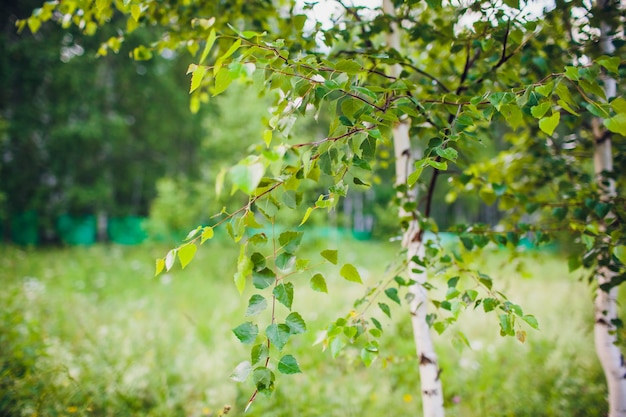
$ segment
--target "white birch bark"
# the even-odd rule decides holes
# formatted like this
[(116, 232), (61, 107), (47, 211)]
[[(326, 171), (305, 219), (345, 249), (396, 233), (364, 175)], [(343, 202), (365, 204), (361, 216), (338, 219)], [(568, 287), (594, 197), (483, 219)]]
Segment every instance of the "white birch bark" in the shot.
[[(600, 361), (607, 380), (609, 401), (609, 417), (626, 417), (626, 364), (619, 348), (616, 344), (615, 326), (612, 321), (617, 318), (617, 298), (618, 288), (614, 287), (608, 292), (598, 288), (595, 300), (595, 314), (594, 335), (596, 351)], [(594, 119), (593, 130), (595, 140), (594, 157), (594, 167), (601, 194), (602, 200), (608, 200), (615, 196), (615, 185), (613, 181), (604, 179), (602, 173), (613, 171), (613, 163), (611, 137), (607, 131), (602, 128), (599, 119)], [(615, 49), (609, 36), (610, 29), (606, 23), (601, 22), (601, 47), (603, 54), (612, 55)], [(596, 279), (600, 285), (610, 282), (615, 273), (604, 267), (598, 270)], [(606, 76), (604, 89), (607, 98), (616, 97), (616, 80)], [(601, 9), (608, 7), (608, 0), (600, 0), (596, 5)]]
[[(413, 272), (418, 266), (410, 260), (414, 257), (423, 258), (425, 252), (420, 233), (418, 222), (412, 218), (403, 237), (403, 244), (407, 250), (409, 278), (416, 283), (409, 288), (409, 293), (412, 298), (410, 304), (411, 318), (419, 366), (423, 412), (424, 417), (444, 417), (443, 393), (437, 357), (433, 344), (431, 330), (427, 323), (426, 318), (428, 311), (428, 295), (424, 285), (427, 279), (426, 273)], [(396, 173), (396, 185), (406, 184), (408, 176), (413, 168), (414, 160), (411, 148), (409, 133), (410, 123), (407, 119), (397, 124), (393, 129), (393, 137)], [(397, 25), (392, 24), (390, 28), (391, 32), (387, 39), (389, 47), (400, 50), (400, 35)], [(396, 15), (391, 0), (383, 0), (383, 10), (388, 15)], [(392, 68), (391, 76), (397, 77), (401, 74), (401, 68), (398, 64)], [(398, 217), (402, 218), (409, 215), (401, 206)], [(403, 200), (414, 198), (408, 192), (402, 196)]]

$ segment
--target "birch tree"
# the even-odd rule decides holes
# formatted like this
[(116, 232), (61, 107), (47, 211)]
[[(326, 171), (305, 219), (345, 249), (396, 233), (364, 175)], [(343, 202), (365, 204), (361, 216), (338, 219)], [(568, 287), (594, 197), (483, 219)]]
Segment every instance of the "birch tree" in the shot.
[[(570, 261), (572, 269), (581, 266), (598, 279), (598, 341), (607, 351), (607, 372), (612, 372), (618, 352), (613, 345), (620, 322), (611, 307), (614, 288), (624, 280), (625, 208), (616, 182), (620, 174), (605, 163), (597, 165), (598, 183), (581, 158), (600, 140), (592, 140), (591, 120), (595, 117), (598, 134), (626, 135), (626, 101), (606, 89), (610, 79), (620, 80), (621, 53), (608, 47), (599, 55), (597, 46), (603, 35), (593, 29), (596, 21), (606, 19), (604, 33), (623, 41), (623, 11), (614, 3), (612, 15), (583, 2), (562, 3), (542, 13), (517, 0), (483, 2), (387, 1), (380, 7), (365, 7), (341, 1), (322, 3), (331, 13), (331, 25), (312, 19), (317, 5), (285, 1), (221, 2), (122, 0), (68, 0), (46, 3), (18, 26), (35, 31), (45, 19), (94, 31), (117, 14), (125, 15), (127, 33), (142, 25), (154, 26), (162, 35), (132, 52), (134, 60), (168, 52), (189, 53), (190, 107), (193, 112), (238, 81), (273, 99), (265, 132), (250, 155), (222, 174), (216, 186), (248, 198), (240, 208), (219, 213), (214, 224), (192, 229), (184, 243), (157, 260), (156, 273), (190, 263), (201, 244), (213, 237), (215, 228), (223, 227), (240, 248), (234, 285), (249, 296), (245, 320), (232, 331), (251, 351), (233, 373), (234, 380), (253, 382), (248, 407), (262, 394), (271, 395), (277, 384), (277, 374), (301, 373), (297, 358), (288, 353), (289, 341), (308, 330), (304, 313), (299, 312), (294, 289), (306, 280), (313, 291), (331, 291), (333, 282), (315, 267), (323, 262), (337, 266), (336, 275), (356, 285), (363, 282), (357, 266), (342, 262), (341, 251), (323, 247), (317, 259), (303, 259), (298, 251), (310, 217), (334, 209), (349, 191), (370, 187), (383, 147), (394, 147), (396, 203), (404, 257), (390, 276), (370, 286), (369, 292), (326, 328), (323, 344), (334, 356), (351, 345), (367, 367), (378, 357), (382, 327), (379, 314), (391, 317), (393, 304), (406, 304), (414, 327), (424, 416), (443, 416), (445, 403), (430, 332), (444, 333), (465, 310), (480, 309), (492, 315), (501, 335), (525, 341), (527, 329), (539, 327), (535, 318), (501, 293), (492, 278), (469, 267), (465, 255), (493, 244), (514, 248), (525, 235), (539, 245), (562, 231), (580, 242)], [(497, 204), (507, 220), (497, 230), (483, 224), (457, 225), (451, 230), (459, 236), (459, 250), (448, 251), (426, 232), (437, 235), (439, 228), (431, 215), (434, 193), (442, 173), (449, 174), (457, 188), (446, 201), (463, 192), (477, 193), (489, 205)], [(322, 115), (329, 121), (325, 137), (312, 139), (294, 135), (292, 128), (305, 114)], [(285, 231), (273, 233), (283, 213), (301, 209), (300, 220)], [(507, 146), (493, 161), (481, 156), (481, 144), (490, 140)], [(124, 34), (110, 39), (97, 52), (102, 55), (117, 51)], [(614, 159), (625, 163), (623, 137)], [(310, 194), (310, 182), (323, 191)], [(610, 383), (611, 398), (619, 396)], [(505, 138), (494, 137), (506, 129)]]

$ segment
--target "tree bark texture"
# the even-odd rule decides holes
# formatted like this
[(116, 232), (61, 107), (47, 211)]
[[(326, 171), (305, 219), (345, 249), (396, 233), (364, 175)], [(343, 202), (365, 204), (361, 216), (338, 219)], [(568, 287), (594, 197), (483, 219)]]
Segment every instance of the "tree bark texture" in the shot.
[[(599, 287), (596, 294), (595, 303), (595, 314), (594, 335), (596, 351), (600, 361), (607, 380), (609, 401), (609, 417), (626, 417), (626, 366), (623, 355), (616, 343), (615, 325), (613, 320), (617, 319), (617, 303), (618, 287), (613, 287), (607, 292)], [(611, 137), (608, 131), (601, 127), (601, 121), (597, 119), (593, 121), (593, 132), (595, 141), (594, 154), (594, 168), (602, 200), (608, 201), (615, 197), (616, 191), (614, 181), (603, 174), (613, 171), (613, 162)], [(600, 28), (600, 46), (604, 54), (612, 55), (615, 49), (611, 39), (611, 28), (603, 21)], [(602, 266), (597, 272), (596, 280), (599, 286), (610, 282), (615, 273)], [(604, 80), (605, 84), (604, 89), (607, 98), (616, 97), (616, 80), (607, 76)], [(610, 0), (599, 0), (596, 5), (601, 12), (611, 7)]]
[[(426, 320), (428, 312), (428, 294), (424, 285), (427, 279), (426, 272), (418, 272), (419, 266), (412, 261), (414, 257), (423, 258), (425, 252), (417, 220), (404, 210), (401, 205), (399, 212), (399, 218), (410, 218), (408, 227), (403, 236), (403, 245), (407, 250), (409, 278), (415, 282), (409, 289), (411, 319), (419, 366), (423, 412), (423, 417), (443, 417), (445, 413), (443, 403), (443, 393), (437, 356), (434, 348), (431, 330)], [(410, 142), (409, 130), (410, 126), (409, 121), (405, 120), (393, 127), (393, 135), (396, 175), (396, 185), (406, 184), (408, 176), (414, 165), (414, 160)], [(388, 47), (400, 50), (401, 42), (398, 27), (394, 22), (391, 26), (391, 32), (387, 39)], [(383, 9), (386, 14), (392, 16), (396, 15), (391, 0), (383, 0)], [(402, 201), (412, 200), (416, 198), (408, 190), (400, 196)], [(400, 65), (395, 65), (392, 69), (392, 76), (399, 77), (401, 72)]]

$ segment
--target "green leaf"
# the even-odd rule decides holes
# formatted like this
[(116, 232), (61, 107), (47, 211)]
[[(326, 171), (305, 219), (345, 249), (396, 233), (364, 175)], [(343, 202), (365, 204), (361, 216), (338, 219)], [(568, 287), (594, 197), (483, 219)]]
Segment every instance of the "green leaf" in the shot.
[(258, 335), (258, 326), (251, 322), (247, 322), (240, 325), (232, 330), (236, 337), (244, 344), (252, 344), (255, 340)]
[(304, 320), (300, 315), (300, 314), (296, 312), (292, 312), (285, 318), (285, 323), (289, 328), (292, 335), (300, 334), (306, 332), (307, 328), (306, 329), (306, 324)]
[(555, 111), (551, 116), (543, 118), (539, 120), (539, 126), (542, 131), (548, 135), (552, 135), (554, 131), (559, 123), (560, 119), (560, 113)]
[(340, 273), (340, 275), (345, 279), (349, 281), (358, 283), (362, 283), (361, 277), (360, 276), (356, 268), (351, 264), (346, 264), (341, 268)]
[(157, 276), (164, 270), (165, 266), (165, 260), (162, 258), (156, 260), (156, 263), (155, 276)]
[(284, 348), (291, 334), (290, 329), (286, 324), (277, 324), (276, 323), (269, 325), (266, 329), (266, 334), (271, 343), (280, 351)]
[(538, 330), (539, 326), (537, 319), (532, 315), (525, 315), (521, 317), (522, 319), (523, 320), (533, 328)]
[(626, 114), (626, 99), (625, 99), (621, 97), (618, 97), (611, 101), (610, 105), (617, 114)]
[(458, 153), (455, 149), (447, 147), (448, 148), (436, 148), (436, 154), (443, 158), (451, 161), (455, 161), (458, 157)]
[(613, 248), (613, 255), (621, 262), (626, 265), (626, 245), (620, 245)]
[(241, 245), (240, 252), (237, 265), (237, 271), (234, 276), (235, 285), (241, 296), (245, 288), (246, 279), (252, 271), (253, 265), (250, 259), (246, 255), (245, 249), (245, 245)]
[(202, 244), (207, 240), (212, 239), (214, 235), (214, 231), (212, 227), (207, 227), (209, 226), (202, 228), (201, 240), (201, 244)]
[(269, 351), (268, 347), (266, 343), (262, 343), (254, 346), (251, 350), (251, 360), (252, 364), (255, 364), (259, 362), (267, 359), (269, 355)]
[(338, 251), (336, 250), (332, 250), (326, 249), (328, 250), (324, 250), (320, 253), (322, 257), (323, 257), (330, 262), (335, 265), (337, 264), (338, 260)]
[(244, 361), (239, 363), (233, 371), (230, 376), (231, 379), (237, 382), (243, 382), (247, 379), (250, 374), (252, 370), (252, 364), (248, 361)]
[(252, 194), (260, 182), (264, 174), (265, 169), (262, 163), (258, 162), (248, 165), (238, 164), (229, 170), (231, 180), (235, 186), (243, 191), (247, 194)]
[(483, 307), (485, 312), (489, 312), (494, 310), (495, 308), (499, 303), (496, 299), (490, 298), (486, 298), (482, 300)]
[(231, 74), (227, 68), (221, 68), (218, 72), (215, 77), (215, 85), (213, 91), (213, 96), (216, 96), (225, 91), (229, 87), (233, 80)]
[(390, 318), (391, 318), (391, 314), (389, 306), (385, 303), (379, 302), (378, 305), (382, 312)]
[(180, 247), (178, 250), (178, 257), (180, 262), (183, 269), (189, 264), (195, 255), (197, 251), (197, 246), (193, 243), (189, 243)]
[(326, 282), (322, 274), (318, 273), (311, 278), (310, 283), (311, 288), (316, 291), (321, 292), (328, 293), (327, 286)]
[(266, 367), (258, 367), (252, 371), (252, 380), (256, 387), (259, 392), (265, 393), (269, 395), (274, 389), (274, 385), (275, 377), (274, 373)]
[(366, 367), (372, 366), (371, 365), (377, 357), (379, 352), (378, 348), (371, 344), (361, 349), (360, 356), (360, 357)]
[(294, 356), (290, 355), (284, 355), (280, 360), (278, 364), (278, 371), (284, 374), (292, 374), (301, 373), (300, 368)]
[(246, 317), (256, 315), (267, 308), (267, 303), (266, 299), (262, 296), (258, 294), (253, 294), (249, 300), (247, 310), (245, 314)]
[(173, 267), (176, 257), (176, 249), (171, 249), (173, 250), (168, 251), (164, 261), (166, 270), (169, 271)]
[(431, 159), (427, 159), (426, 162), (429, 165), (438, 170), (444, 171), (447, 170), (447, 162), (443, 161), (438, 161)]
[(626, 136), (626, 113), (620, 113), (613, 117), (604, 120), (603, 123), (607, 129), (612, 132), (617, 133), (623, 136)]
[(216, 39), (216, 32), (214, 28), (212, 28), (210, 33), (200, 59), (199, 63), (202, 64), (203, 62), (207, 57)]
[(346, 73), (352, 75), (356, 74), (361, 71), (361, 66), (358, 62), (351, 60), (343, 59), (336, 63), (334, 68), (338, 71), (341, 71)]
[(408, 177), (407, 178), (407, 183), (409, 186), (413, 186), (418, 180), (422, 173), (425, 166), (422, 162), (418, 167), (416, 162), (416, 167), (414, 171), (410, 173)]
[(541, 103), (532, 107), (531, 108), (531, 112), (532, 116), (538, 119), (542, 118), (547, 112), (547, 111), (551, 109), (551, 104), (549, 101), (545, 101)]
[(400, 305), (401, 303), (400, 299), (398, 295), (398, 291), (397, 288), (392, 288), (394, 287), (390, 288), (387, 288), (385, 291), (386, 296)]
[(231, 46), (227, 51), (226, 53), (225, 53), (217, 59), (213, 70), (215, 75), (220, 71), (225, 60), (233, 54), (241, 45), (242, 41), (241, 39), (237, 39)]
[(302, 239), (304, 232), (299, 232), (287, 231), (280, 234), (279, 239), (279, 243), (282, 247), (285, 252), (290, 253), (294, 253), (301, 244)]
[(258, 289), (264, 289), (268, 287), (273, 284), (276, 278), (275, 274), (271, 269), (267, 268), (260, 269), (262, 270), (252, 272), (252, 279), (254, 287)]
[(613, 57), (606, 56), (602, 56), (595, 61), (600, 65), (604, 67), (609, 71), (613, 73), (618, 74), (618, 71), (621, 60), (620, 57), (615, 56)]
[(281, 283), (276, 286), (273, 291), (273, 294), (279, 302), (285, 306), (289, 309), (291, 309), (293, 298), (294, 289), (293, 284), (289, 282), (285, 284)]
[(312, 213), (314, 211), (315, 207), (308, 207), (299, 225), (300, 226), (302, 226), (308, 219)]
[(482, 273), (479, 273), (478, 279), (479, 277), (479, 282), (483, 285), (488, 289), (491, 290), (493, 285), (493, 281), (491, 277)]
[(193, 64), (189, 66), (191, 70), (192, 66), (196, 67), (191, 71), (192, 73), (191, 83), (189, 92), (190, 94), (200, 87), (203, 78), (207, 71), (207, 67), (203, 66), (196, 66)]

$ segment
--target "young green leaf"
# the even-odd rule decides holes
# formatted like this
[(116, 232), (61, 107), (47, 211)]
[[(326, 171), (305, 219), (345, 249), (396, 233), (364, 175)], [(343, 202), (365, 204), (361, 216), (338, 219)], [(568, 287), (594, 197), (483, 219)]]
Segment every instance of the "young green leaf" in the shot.
[(183, 269), (189, 264), (195, 255), (197, 251), (197, 246), (193, 243), (189, 243), (182, 246), (178, 249), (178, 257), (180, 262)]
[(288, 282), (289, 283), (281, 283), (274, 288), (273, 293), (277, 300), (278, 301), (289, 309), (291, 309), (292, 304), (293, 300), (293, 292), (294, 288), (292, 283)]
[(328, 250), (324, 250), (320, 253), (322, 257), (323, 257), (330, 262), (335, 265), (337, 264), (338, 260), (338, 251), (336, 250), (330, 250), (326, 249)]
[(193, 68), (191, 83), (189, 93), (190, 94), (200, 87), (203, 78), (207, 71), (207, 67), (203, 66), (196, 66), (194, 70)]
[(311, 288), (316, 291), (321, 292), (328, 293), (327, 286), (325, 279), (322, 274), (318, 273), (311, 278), (310, 283)]
[(173, 266), (176, 258), (176, 254), (177, 250), (175, 249), (171, 249), (167, 254), (165, 258), (165, 267), (168, 272)]
[(240, 325), (232, 330), (236, 337), (244, 344), (251, 344), (255, 341), (258, 334), (258, 326), (251, 322), (247, 322)]
[(295, 358), (291, 355), (284, 355), (280, 360), (278, 364), (278, 371), (284, 374), (291, 374), (300, 373), (301, 371), (297, 362)]
[(272, 344), (280, 351), (284, 348), (291, 334), (290, 329), (286, 324), (277, 324), (276, 323), (269, 325), (266, 329), (266, 335)]
[(254, 287), (258, 289), (264, 289), (268, 287), (273, 284), (276, 278), (275, 274), (271, 269), (267, 268), (260, 269), (262, 270), (252, 272), (252, 279)]
[(379, 302), (378, 305), (382, 312), (390, 318), (391, 318), (391, 314), (389, 306), (385, 303)]
[(200, 244), (202, 244), (208, 240), (213, 238), (213, 228), (211, 227), (207, 226), (202, 229), (202, 233), (200, 236)]
[(207, 57), (216, 39), (216, 32), (214, 28), (212, 28), (201, 56), (199, 63), (202, 64), (203, 62)]
[(523, 320), (532, 327), (532, 328), (537, 329), (539, 328), (539, 324), (537, 320), (534, 316), (530, 315), (526, 315), (521, 317), (522, 319)]
[(387, 288), (385, 291), (386, 296), (395, 302), (400, 305), (401, 303), (400, 299), (398, 295), (398, 291), (397, 288), (392, 288)]
[(265, 393), (269, 395), (274, 389), (275, 374), (269, 369), (265, 367), (257, 367), (252, 374), (252, 380), (256, 387), (259, 392)]
[(340, 273), (340, 275), (345, 279), (349, 281), (358, 283), (362, 283), (361, 277), (360, 276), (356, 268), (351, 264), (346, 264), (341, 268)]
[(300, 314), (296, 312), (292, 312), (285, 318), (285, 324), (289, 327), (291, 335), (300, 334), (306, 332), (306, 324)]
[(314, 211), (315, 207), (308, 207), (299, 225), (300, 226), (302, 226), (308, 219), (312, 213)]
[(249, 257), (247, 257), (245, 250), (245, 245), (241, 245), (240, 252), (237, 265), (237, 270), (234, 276), (234, 280), (236, 287), (240, 294), (242, 294), (245, 288), (246, 279), (252, 272), (253, 265)]
[(239, 363), (233, 371), (230, 376), (231, 379), (237, 382), (243, 382), (247, 379), (250, 374), (252, 370), (252, 364), (248, 361), (244, 361)]
[(253, 316), (259, 313), (267, 308), (267, 303), (266, 299), (262, 296), (258, 294), (253, 294), (249, 300), (247, 310), (244, 316)]
[(255, 364), (261, 361), (262, 361), (266, 360), (269, 356), (269, 350), (267, 344), (268, 343), (262, 343), (255, 345), (251, 350), (251, 360), (252, 364)]
[(165, 260), (162, 258), (156, 260), (156, 265), (155, 276), (157, 276), (164, 270), (165, 266)]

